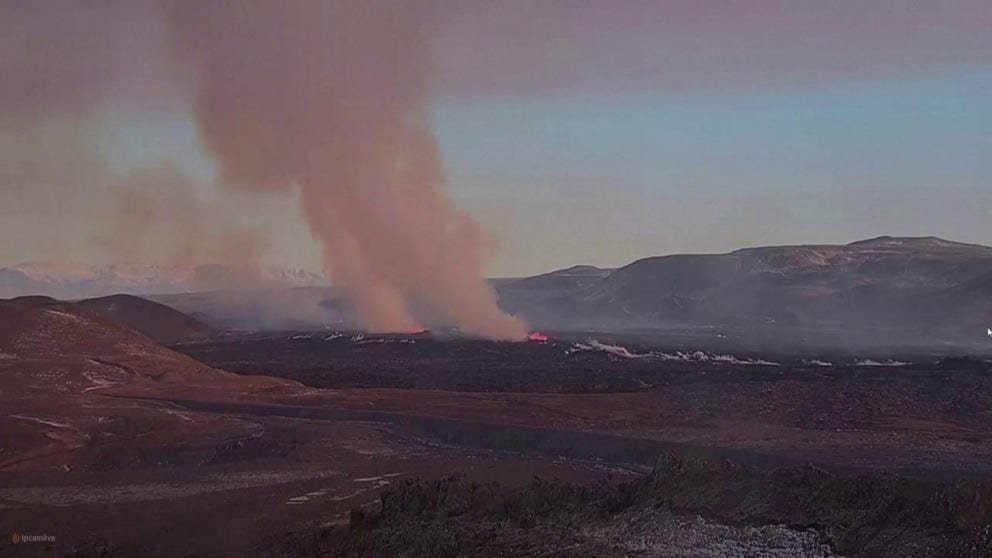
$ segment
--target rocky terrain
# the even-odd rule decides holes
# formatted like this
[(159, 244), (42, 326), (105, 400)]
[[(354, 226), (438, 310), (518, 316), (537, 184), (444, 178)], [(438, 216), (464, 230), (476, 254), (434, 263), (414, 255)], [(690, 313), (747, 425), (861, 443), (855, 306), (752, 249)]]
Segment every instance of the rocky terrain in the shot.
[[(136, 329), (159, 316), (167, 334), (185, 333), (192, 322), (155, 303), (120, 296), (83, 304), (29, 297), (0, 303), (0, 523), (13, 533), (54, 535), (50, 543), (0, 543), (3, 555), (144, 556), (340, 555), (345, 556), (506, 556), (793, 556), (986, 556), (992, 530), (992, 364), (985, 353), (961, 354), (950, 348), (759, 348), (732, 330), (677, 333), (549, 333), (528, 342), (487, 342), (443, 331), (406, 336), (331, 329), (219, 334), (162, 345)], [(590, 270), (580, 270), (568, 288), (587, 289)]]
[(0, 373), (3, 379), (0, 401), (5, 415), (0, 431), (0, 471), (28, 469), (73, 469), (76, 465), (126, 458), (127, 441), (139, 440), (152, 447), (186, 444), (199, 437), (248, 435), (252, 427), (229, 417), (206, 417), (199, 422), (162, 406), (146, 405), (112, 395), (126, 393), (148, 395), (170, 385), (188, 394), (217, 390), (234, 397), (243, 393), (298, 390), (299, 386), (293, 382), (271, 378), (239, 376), (214, 369), (165, 348), (94, 310), (41, 297), (0, 301)]
[[(411, 337), (299, 332), (214, 339), (175, 347), (195, 358), (233, 372), (281, 376), (321, 390), (280, 403), (423, 415), (536, 427), (612, 433), (644, 440), (754, 452), (853, 469), (940, 472), (992, 472), (992, 361), (934, 355), (837, 353), (812, 355), (730, 352), (685, 344), (683, 348), (638, 342), (619, 345), (581, 338), (522, 343), (496, 343), (421, 335)], [(466, 444), (472, 434), (451, 439)]]
[(539, 479), (516, 489), (493, 483), (471, 482), (458, 475), (429, 482), (410, 480), (381, 494), (376, 513), (353, 512), (348, 527), (275, 538), (260, 545), (261, 553), (354, 556), (571, 556), (721, 557), (725, 556), (814, 557), (855, 555), (872, 556), (983, 556), (992, 550), (988, 521), (992, 485), (985, 483), (946, 483), (909, 480), (881, 475), (838, 476), (813, 468), (763, 472), (730, 464), (662, 456), (648, 475), (632, 480), (585, 485)]

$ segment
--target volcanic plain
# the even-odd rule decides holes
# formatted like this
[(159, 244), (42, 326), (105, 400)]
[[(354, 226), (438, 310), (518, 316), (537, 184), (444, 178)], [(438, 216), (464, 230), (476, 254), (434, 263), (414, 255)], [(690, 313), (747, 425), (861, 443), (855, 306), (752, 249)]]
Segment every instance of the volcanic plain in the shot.
[(734, 345), (732, 334), (671, 336), (548, 333), (547, 339), (513, 343), (466, 339), (453, 334), (383, 335), (333, 330), (254, 333), (203, 332), (164, 347), (97, 307), (33, 298), (0, 302), (0, 372), (3, 376), (0, 469), (0, 526), (11, 533), (51, 535), (53, 542), (6, 542), (4, 552), (27, 555), (278, 555), (412, 556), (589, 555), (691, 556), (980, 555), (990, 550), (989, 522), (992, 517), (992, 366), (982, 357), (880, 349), (870, 354), (839, 351), (772, 353)]

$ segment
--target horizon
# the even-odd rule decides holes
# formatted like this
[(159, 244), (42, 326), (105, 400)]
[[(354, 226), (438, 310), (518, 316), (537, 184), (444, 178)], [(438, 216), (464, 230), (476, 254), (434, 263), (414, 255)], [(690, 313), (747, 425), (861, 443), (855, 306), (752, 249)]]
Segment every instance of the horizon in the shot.
[[(837, 243), (814, 242), (806, 243), (791, 243), (771, 245), (753, 245), (743, 246), (720, 252), (676, 252), (647, 255), (616, 266), (604, 266), (582, 262), (575, 263), (526, 275), (489, 275), (485, 278), (490, 281), (495, 280), (519, 279), (556, 273), (574, 268), (589, 267), (605, 271), (614, 271), (646, 259), (675, 256), (729, 255), (739, 251), (756, 249), (777, 248), (822, 247), (841, 247), (881, 240), (934, 240), (957, 245), (988, 248), (992, 249), (992, 246), (980, 243), (965, 242), (933, 235), (915, 236), (881, 235), (872, 237)], [(185, 269), (190, 270), (198, 267), (224, 265), (218, 262), (200, 262), (193, 264), (134, 262), (97, 262), (42, 260), (35, 260), (0, 265), (0, 269), (16, 269), (33, 265), (60, 265), (70, 267), (92, 267), (111, 266)], [(277, 271), (299, 271), (318, 275), (326, 280), (326, 275), (320, 270), (297, 267), (290, 268), (273, 265), (264, 265), (260, 270)]]
[[(502, 5), (426, 3), (420, 12), (432, 74), (420, 111), (437, 147), (443, 190), (479, 223), (485, 237), (481, 267), (487, 276), (527, 276), (581, 262), (608, 268), (655, 254), (727, 252), (737, 247), (808, 241), (837, 244), (845, 238), (933, 235), (976, 244), (992, 236), (990, 176), (992, 141), (983, 123), (992, 119), (992, 10), (987, 3), (964, 0), (910, 8), (886, 2), (778, 5), (757, 1), (722, 8), (680, 3), (655, 7), (631, 2), (575, 6), (565, 2)], [(138, 2), (119, 10), (65, 8), (59, 20), (51, 9), (25, 4), (3, 9), (5, 23), (30, 29), (46, 40), (46, 50), (3, 49), (0, 56), (6, 83), (20, 85), (0, 100), (0, 153), (9, 170), (0, 186), (0, 263), (68, 259), (112, 261), (125, 251), (155, 260), (209, 261), (245, 253), (267, 265), (324, 270), (322, 241), (312, 233), (332, 216), (307, 223), (297, 189), (266, 192), (224, 186), (226, 172), (199, 119), (196, 81), (175, 51), (175, 21), (163, 17), (156, 2)], [(145, 211), (140, 224), (115, 233), (120, 192), (128, 192), (122, 207)], [(275, 53), (268, 35), (251, 44)], [(501, 30), (512, 30), (515, 40), (507, 41)]]

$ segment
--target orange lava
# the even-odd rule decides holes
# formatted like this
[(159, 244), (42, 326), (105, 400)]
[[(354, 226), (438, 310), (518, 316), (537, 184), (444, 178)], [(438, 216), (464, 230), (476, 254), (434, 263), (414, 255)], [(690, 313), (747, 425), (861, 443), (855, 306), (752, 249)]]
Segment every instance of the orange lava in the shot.
[(548, 342), (548, 336), (541, 332), (536, 331), (528, 334), (528, 341), (544, 342)]

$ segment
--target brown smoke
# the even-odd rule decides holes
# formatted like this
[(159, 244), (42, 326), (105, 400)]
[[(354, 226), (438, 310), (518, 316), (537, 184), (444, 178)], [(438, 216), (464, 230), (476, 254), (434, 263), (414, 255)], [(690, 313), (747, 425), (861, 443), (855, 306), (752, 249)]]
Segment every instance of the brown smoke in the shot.
[(424, 305), (431, 315), (458, 325), (468, 333), (500, 339), (523, 339), (524, 325), (499, 311), (493, 291), (481, 278), (484, 252), (481, 235), (472, 219), (452, 205), (443, 192), (444, 177), (436, 143), (427, 122), (426, 110), (433, 67), (421, 17), (411, 3), (377, 1), (209, 2), (182, 0), (163, 4), (176, 55), (191, 68), (195, 82), (195, 110), (205, 147), (218, 162), (226, 185), (269, 191), (298, 187), (312, 233), (323, 245), (326, 268), (334, 284), (343, 287), (370, 329), (404, 331), (421, 329), (410, 307)]
[(38, 250), (67, 257), (84, 246), (78, 239), (85, 236), (89, 221), (98, 217), (98, 211), (88, 201), (93, 191), (101, 187), (108, 172), (106, 163), (92, 142), (93, 119), (89, 113), (97, 106), (113, 75), (111, 27), (102, 17), (107, 10), (62, 0), (48, 2), (0, 1), (0, 101), (0, 238), (7, 240), (0, 247), (0, 258), (33, 259)]
[(136, 169), (120, 179), (109, 191), (114, 206), (106, 227), (94, 238), (103, 249), (113, 255), (116, 261), (141, 262), (149, 254), (155, 255), (159, 262), (185, 267), (193, 267), (202, 262), (219, 263), (226, 272), (194, 277), (196, 287), (207, 289), (232, 288), (241, 289), (266, 287), (259, 264), (262, 253), (267, 246), (266, 238), (256, 229), (245, 226), (216, 225), (211, 216), (224, 213), (224, 206), (197, 198), (194, 181), (170, 162), (164, 162), (157, 165)]
[[(40, 248), (46, 255), (72, 260), (95, 245), (120, 262), (166, 263), (187, 266), (211, 260), (235, 271), (220, 279), (204, 278), (201, 288), (252, 287), (262, 284), (257, 260), (266, 244), (258, 230), (218, 223), (209, 217), (224, 212), (196, 196), (197, 185), (181, 170), (168, 162), (132, 170), (117, 177), (97, 142), (103, 109), (126, 98), (133, 102), (146, 102), (142, 89), (160, 90), (171, 78), (158, 76), (142, 88), (147, 65), (160, 70), (143, 57), (148, 52), (128, 47), (145, 43), (133, 40), (160, 27), (158, 7), (143, 1), (103, 0), (96, 2), (14, 0), (0, 5), (0, 117), (0, 237), (17, 241), (3, 244), (0, 256), (16, 261), (35, 258)], [(171, 88), (164, 94), (176, 95)]]

